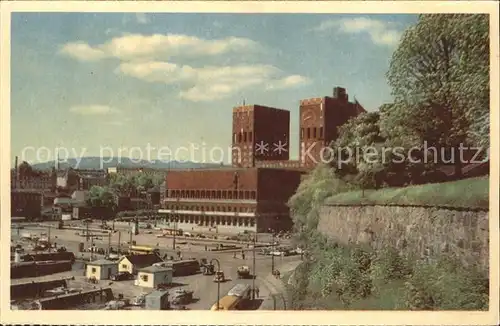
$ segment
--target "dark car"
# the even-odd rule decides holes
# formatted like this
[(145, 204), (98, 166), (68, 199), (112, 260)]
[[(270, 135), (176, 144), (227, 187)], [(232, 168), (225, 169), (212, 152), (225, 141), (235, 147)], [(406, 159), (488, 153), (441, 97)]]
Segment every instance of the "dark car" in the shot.
[(134, 279), (134, 275), (128, 272), (120, 272), (111, 276), (111, 280), (115, 281), (119, 281), (128, 280)]

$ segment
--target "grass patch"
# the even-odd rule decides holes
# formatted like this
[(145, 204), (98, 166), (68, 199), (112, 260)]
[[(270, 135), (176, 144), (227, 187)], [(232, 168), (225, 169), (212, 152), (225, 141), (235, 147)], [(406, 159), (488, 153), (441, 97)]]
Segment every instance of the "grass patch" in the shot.
[(371, 190), (359, 191), (355, 191), (340, 193), (325, 200), (326, 205), (413, 205), (450, 207), (459, 208), (472, 208), (489, 209), (489, 177), (481, 177), (451, 182), (411, 186), (403, 188), (389, 188), (377, 190)]
[(440, 256), (430, 260), (412, 259), (402, 256), (392, 248), (388, 248), (374, 252), (357, 247), (336, 247), (322, 248), (320, 252), (316, 252), (314, 261), (304, 262), (297, 269), (293, 285), (285, 284), (291, 308), (301, 310), (488, 310), (488, 276), (473, 267), (463, 267), (456, 258)]

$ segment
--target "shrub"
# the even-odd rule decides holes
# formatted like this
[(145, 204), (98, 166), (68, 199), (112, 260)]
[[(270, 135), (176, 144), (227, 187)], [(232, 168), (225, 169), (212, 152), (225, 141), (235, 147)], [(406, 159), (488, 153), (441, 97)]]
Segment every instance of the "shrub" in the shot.
[(373, 282), (375, 291), (379, 291), (382, 286), (390, 281), (403, 279), (410, 275), (411, 271), (411, 267), (409, 261), (400, 255), (395, 248), (385, 248), (376, 253), (370, 269), (370, 275)]
[(405, 308), (413, 310), (484, 310), (488, 309), (489, 292), (489, 283), (488, 276), (481, 273), (473, 267), (463, 267), (456, 261), (447, 257), (430, 262), (418, 262), (411, 276), (405, 284), (405, 294), (403, 304)]

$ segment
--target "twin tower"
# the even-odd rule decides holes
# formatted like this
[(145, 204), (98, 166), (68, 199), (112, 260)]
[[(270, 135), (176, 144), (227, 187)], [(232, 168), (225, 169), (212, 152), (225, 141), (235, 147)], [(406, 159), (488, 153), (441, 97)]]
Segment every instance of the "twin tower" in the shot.
[(233, 167), (250, 168), (256, 167), (313, 168), (320, 160), (320, 153), (322, 148), (328, 145), (338, 137), (338, 128), (352, 118), (367, 111), (356, 101), (350, 103), (345, 89), (340, 87), (334, 87), (332, 97), (323, 97), (300, 100), (300, 133), (299, 137), (300, 151), (300, 157), (298, 161), (289, 161), (290, 112), (286, 110), (258, 105), (247, 105), (233, 108), (233, 135), (232, 144), (233, 148), (232, 163)]

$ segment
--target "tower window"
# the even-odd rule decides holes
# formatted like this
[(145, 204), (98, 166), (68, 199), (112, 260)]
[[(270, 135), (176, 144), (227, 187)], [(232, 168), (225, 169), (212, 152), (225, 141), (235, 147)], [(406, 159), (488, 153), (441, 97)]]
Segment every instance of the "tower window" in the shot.
[(251, 142), (252, 142), (252, 138), (253, 134), (252, 132), (249, 132), (249, 137), (248, 141)]
[(247, 132), (243, 132), (243, 142), (247, 142)]
[(315, 126), (313, 129), (313, 138), (316, 138), (317, 136), (317, 129)]
[(319, 137), (322, 138), (324, 137), (323, 132), (323, 127), (320, 127)]
[(307, 128), (307, 139), (310, 139), (311, 137), (311, 132), (310, 128)]
[(300, 137), (302, 140), (304, 137), (304, 128), (301, 128), (301, 132)]

